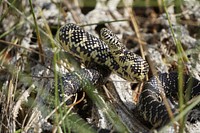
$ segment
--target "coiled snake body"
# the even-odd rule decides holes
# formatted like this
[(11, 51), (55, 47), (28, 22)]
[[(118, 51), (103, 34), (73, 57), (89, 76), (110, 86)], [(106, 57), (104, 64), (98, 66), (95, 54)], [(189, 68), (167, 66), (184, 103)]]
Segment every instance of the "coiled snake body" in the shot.
[[(140, 111), (140, 115), (153, 126), (155, 127), (159, 127), (165, 124), (170, 120), (169, 115), (165, 105), (161, 94), (163, 94), (169, 102), (171, 110), (174, 114), (178, 114), (178, 112), (176, 112), (179, 107), (178, 106), (178, 97), (179, 99), (178, 92), (178, 83), (179, 77), (177, 72), (169, 72), (171, 73), (166, 73), (158, 74), (158, 76), (155, 76), (149, 79), (149, 81), (144, 84), (143, 90), (140, 96), (139, 102), (138, 105), (138, 110)], [(200, 95), (200, 81), (194, 78), (184, 74), (183, 79), (183, 83), (181, 87), (182, 87), (184, 94), (184, 98), (188, 100)], [(200, 118), (190, 118), (195, 120), (200, 120)], [(199, 108), (200, 110), (200, 106), (199, 105), (194, 108)]]
[[(129, 51), (122, 45), (117, 36), (107, 29), (103, 28), (100, 33), (102, 40), (90, 34), (81, 28), (74, 24), (70, 23), (60, 28), (58, 37), (61, 44), (64, 49), (80, 59), (84, 62), (94, 62), (97, 64), (108, 67), (112, 71), (116, 73), (123, 78), (129, 81), (137, 80), (141, 81), (149, 71), (148, 63), (139, 56)], [(172, 73), (164, 74), (159, 74), (158, 77), (152, 77), (149, 81), (145, 83), (144, 88), (139, 99), (138, 108), (142, 117), (147, 121), (154, 126), (159, 126), (165, 124), (169, 119), (169, 117), (165, 106), (162, 100), (161, 92), (165, 94), (168, 99), (173, 103), (174, 99), (178, 99), (178, 86), (178, 73)], [(185, 88), (189, 82), (189, 81), (193, 81), (191, 85), (192, 89), (191, 93), (191, 97), (194, 97), (200, 94), (200, 81), (194, 78), (190, 78), (185, 75), (184, 86)], [(94, 81), (92, 75), (96, 75), (95, 70), (94, 73), (84, 74), (83, 78), (90, 79), (90, 81)], [(65, 85), (67, 85), (68, 81), (64, 80)], [(172, 111), (175, 112), (175, 108), (172, 107)], [(84, 70), (83, 73), (89, 73)]]

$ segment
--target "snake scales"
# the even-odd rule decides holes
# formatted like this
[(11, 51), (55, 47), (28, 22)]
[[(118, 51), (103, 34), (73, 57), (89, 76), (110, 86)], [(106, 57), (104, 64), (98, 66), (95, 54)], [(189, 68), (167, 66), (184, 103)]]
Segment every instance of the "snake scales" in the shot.
[[(122, 56), (116, 56), (112, 53), (107, 45), (102, 41), (96, 37), (90, 34), (79, 27), (73, 24), (67, 24), (67, 25), (61, 28), (59, 33), (59, 39), (61, 43), (63, 48), (67, 51), (71, 53), (82, 60), (84, 62), (89, 62), (93, 61), (98, 64), (101, 65), (106, 66), (112, 71), (116, 73), (123, 78), (130, 81), (133, 81), (134, 79), (141, 80), (144, 78), (148, 71), (148, 63), (139, 56), (133, 53), (132, 53), (125, 49), (122, 49)], [(132, 64), (128, 64), (124, 62), (127, 60), (132, 60)], [(120, 59), (116, 60), (115, 59), (119, 57), (119, 58)], [(132, 54), (129, 57), (128, 54)], [(120, 65), (125, 64), (122, 66)]]
[[(101, 36), (102, 40), (90, 34), (81, 28), (74, 24), (69, 23), (59, 29), (58, 38), (63, 48), (68, 52), (79, 58), (83, 62), (93, 62), (100, 65), (108, 67), (111, 71), (116, 73), (123, 78), (129, 81), (135, 80), (139, 81), (143, 80), (149, 69), (148, 63), (139, 56), (127, 50), (121, 43), (115, 34), (113, 34), (110, 30), (103, 28), (101, 31)], [(178, 99), (178, 73), (164, 73), (157, 76), (159, 77), (152, 77), (149, 81), (145, 83), (143, 90), (139, 99), (138, 108), (140, 111), (140, 115), (154, 127), (164, 125), (169, 119), (168, 113), (164, 104), (160, 93), (163, 92), (169, 100), (171, 104), (176, 102), (173, 101)], [(191, 88), (191, 98), (192, 98), (200, 94), (200, 81), (192, 77), (186, 76), (184, 78), (184, 91), (188, 90), (187, 89), (187, 85), (192, 81)], [(63, 83), (65, 87), (69, 89), (64, 92), (69, 93), (74, 93), (78, 90), (80, 90), (80, 86), (81, 84), (80, 80), (76, 80), (73, 84), (70, 83), (71, 86), (68, 85), (69, 81), (71, 80), (70, 75), (74, 75), (73, 79), (79, 77), (75, 74), (68, 74), (68, 76), (63, 76)], [(96, 71), (90, 72), (82, 69), (82, 74), (84, 78), (88, 79), (93, 82), (98, 79), (98, 75)], [(176, 112), (176, 108), (172, 106), (172, 112)], [(71, 89), (75, 87), (77, 89)]]

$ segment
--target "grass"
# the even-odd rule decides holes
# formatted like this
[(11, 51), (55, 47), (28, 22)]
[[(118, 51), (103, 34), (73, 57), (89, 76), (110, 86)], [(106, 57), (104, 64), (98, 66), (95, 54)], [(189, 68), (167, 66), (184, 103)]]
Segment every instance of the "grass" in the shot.
[(31, 11), (33, 18), (36, 31), (38, 45), (40, 53), (40, 58), (42, 63), (44, 64), (44, 59), (43, 54), (44, 54), (41, 41), (41, 38), (38, 26), (35, 15), (33, 9), (32, 0), (29, 0), (30, 8), (31, 6)]
[[(173, 29), (169, 15), (167, 9), (166, 5), (164, 0), (162, 0), (164, 8), (170, 28), (171, 32), (174, 42), (175, 45), (177, 50), (177, 54), (179, 55), (178, 62), (178, 76), (179, 74), (178, 87), (179, 105), (180, 115), (178, 115), (176, 121), (179, 120), (179, 131), (177, 131), (181, 133), (184, 132), (186, 118), (185, 116), (187, 112), (188, 114), (189, 110), (183, 108), (185, 104), (184, 97), (184, 92), (183, 87), (184, 89), (183, 82), (184, 82), (183, 79), (184, 67), (183, 67), (185, 63), (189, 62), (189, 61), (186, 55), (179, 38), (175, 37), (175, 33)], [(177, 2), (179, 3), (177, 7), (179, 7), (181, 1)], [(179, 10), (180, 12), (180, 8), (178, 8)], [(173, 118), (172, 121), (174, 121)], [(192, 109), (191, 107), (190, 109)]]
[[(57, 83), (58, 85), (59, 75), (58, 66), (62, 66), (59, 62), (62, 56), (60, 56), (62, 52), (60, 51), (59, 43), (55, 38), (55, 32), (53, 33), (52, 27), (47, 20), (46, 20), (42, 11), (40, 17), (43, 20), (42, 27), (34, 8), (33, 0), (29, 0), (29, 7), (30, 11), (26, 11), (26, 7), (20, 6), (13, 0), (12, 2), (6, 1), (0, 1), (2, 8), (4, 3), (5, 9), (1, 15), (0, 20), (1, 25), (9, 16), (13, 15), (12, 22), (8, 23), (9, 28), (4, 32), (0, 27), (0, 47), (4, 47), (0, 53), (1, 73), (5, 71), (5, 75), (0, 82), (1, 87), (0, 94), (0, 107), (1, 111), (0, 120), (1, 120), (0, 127), (0, 132), (26, 132), (32, 129), (31, 127), (36, 123), (41, 123), (40, 113), (45, 114), (44, 120), (50, 120), (54, 123), (53, 132), (86, 132), (91, 133), (96, 132), (93, 127), (78, 115), (72, 112), (73, 107), (80, 102), (76, 96), (72, 105), (66, 105), (65, 102), (60, 102), (59, 97)], [(173, 120), (168, 124), (171, 125), (175, 121), (179, 121), (179, 131), (180, 133), (184, 132), (185, 126), (185, 115), (195, 106), (200, 103), (200, 98), (199, 96), (194, 99), (188, 101), (185, 101), (182, 88), (183, 80), (183, 72), (184, 68), (182, 66), (189, 60), (179, 40), (175, 35), (167, 9), (166, 1), (162, 0), (162, 4), (160, 3), (145, 1), (145, 3), (137, 1), (134, 7), (150, 7), (159, 5), (159, 9), (165, 11), (166, 15), (177, 52), (178, 58), (179, 85), (179, 96), (180, 114), (176, 116), (172, 116)], [(127, 124), (118, 116), (117, 111), (112, 104), (105, 100), (105, 96), (100, 93), (96, 93), (97, 89), (87, 81), (84, 82), (88, 85), (83, 89), (99, 110), (102, 110), (104, 114), (109, 121), (118, 132), (135, 132), (140, 130), (134, 127), (131, 130)], [(81, 26), (89, 26), (97, 24), (110, 24), (127, 21), (130, 21), (131, 25), (135, 31), (142, 57), (145, 58), (146, 46), (148, 44), (143, 44), (143, 37), (141, 34), (140, 26), (137, 14), (129, 6), (123, 7), (124, 3), (120, 2), (120, 8), (123, 8), (130, 13), (130, 20), (128, 18), (110, 21), (103, 21), (95, 23), (81, 24)], [(23, 36), (21, 37), (19, 33), (27, 23), (31, 27), (27, 30), (32, 30), (37, 35), (29, 42), (37, 45), (38, 49), (27, 47), (21, 44)], [(54, 80), (55, 92), (55, 96), (52, 97), (44, 94), (49, 93), (44, 87), (47, 82), (45, 79), (50, 80)], [(52, 102), (52, 108), (50, 108), (38, 101), (38, 97), (42, 97), (47, 96)], [(40, 66), (41, 71), (46, 71), (41, 75), (32, 75), (31, 69), (33, 64)], [(54, 53), (52, 59), (46, 55), (44, 53), (46, 47), (52, 49)], [(62, 4), (56, 4), (62, 14), (66, 11), (63, 9)], [(45, 62), (47, 60), (52, 61), (52, 67), (48, 66)], [(159, 132), (164, 132), (167, 130), (164, 126)], [(180, 13), (180, 7), (178, 7), (176, 12)], [(178, 5), (182, 5), (182, 1), (178, 1)], [(69, 59), (65, 63), (70, 66), (69, 63)], [(39, 106), (42, 110), (37, 110)], [(61, 25), (59, 21), (57, 25)], [(39, 56), (39, 60), (37, 60), (37, 56)], [(24, 35), (27, 32), (23, 31)], [(38, 131), (41, 129), (34, 129)], [(72, 7), (70, 10), (74, 10)], [(35, 38), (36, 42), (33, 41)], [(34, 55), (33, 57), (29, 55)]]

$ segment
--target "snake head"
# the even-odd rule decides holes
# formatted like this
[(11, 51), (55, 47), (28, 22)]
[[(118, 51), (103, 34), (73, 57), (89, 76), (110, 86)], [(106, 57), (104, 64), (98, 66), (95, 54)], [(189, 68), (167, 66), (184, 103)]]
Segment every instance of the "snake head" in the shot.
[(100, 36), (103, 41), (108, 45), (111, 51), (119, 51), (125, 49), (125, 48), (122, 44), (117, 36), (110, 30), (106, 28), (102, 28), (100, 32)]
[(142, 81), (145, 77), (149, 70), (149, 66), (147, 62), (140, 56), (126, 49), (124, 45), (120, 42), (119, 38), (111, 31), (109, 29), (103, 28), (102, 27), (100, 34), (100, 35), (102, 39), (108, 46), (114, 59), (119, 65), (122, 68), (115, 71), (125, 79), (130, 81), (134, 81), (135, 79), (138, 81)]

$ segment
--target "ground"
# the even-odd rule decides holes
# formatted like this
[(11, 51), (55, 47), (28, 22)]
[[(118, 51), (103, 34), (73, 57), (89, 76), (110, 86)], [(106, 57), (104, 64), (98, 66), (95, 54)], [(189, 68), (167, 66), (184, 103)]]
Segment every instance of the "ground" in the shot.
[[(79, 67), (86, 67), (63, 50), (55, 36), (60, 27), (68, 23), (74, 23), (80, 26), (90, 33), (99, 38), (99, 32), (102, 27), (106, 27), (113, 31), (120, 39), (123, 44), (131, 51), (143, 57), (150, 64), (150, 70), (147, 79), (159, 73), (175, 71), (182, 71), (200, 80), (200, 2), (197, 0), (181, 0), (177, 1), (165, 0), (134, 0), (98, 0), (94, 1), (90, 0), (48, 0), (10, 1), (4, 0), (0, 2), (0, 60), (1, 64), (0, 69), (0, 81), (1, 85), (0, 96), (0, 107), (1, 113), (0, 118), (1, 122), (0, 127), (0, 132), (42, 132), (59, 131), (68, 132), (72, 131), (77, 132), (94, 132), (96, 128), (109, 129), (104, 132), (114, 131), (125, 132), (147, 131), (149, 127), (139, 121), (134, 114), (134, 109), (138, 99), (138, 92), (136, 92), (138, 85), (134, 80), (131, 84), (113, 73), (104, 83), (104, 81), (91, 92), (92, 96), (87, 93), (81, 92), (73, 97), (73, 102), (77, 105), (71, 105), (62, 106), (62, 109), (53, 110), (55, 107), (54, 103), (56, 98), (49, 96), (49, 91), (56, 82), (56, 75), (61, 75), (78, 69)], [(199, 123), (189, 124), (186, 122), (179, 125), (177, 130), (175, 126), (159, 129), (162, 132), (175, 132), (175, 130), (190, 132), (200, 132)], [(42, 99), (48, 97), (49, 104)], [(199, 116), (198, 111), (196, 116)]]

